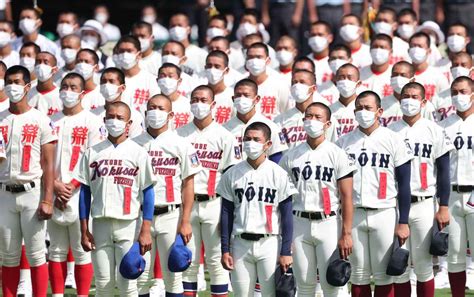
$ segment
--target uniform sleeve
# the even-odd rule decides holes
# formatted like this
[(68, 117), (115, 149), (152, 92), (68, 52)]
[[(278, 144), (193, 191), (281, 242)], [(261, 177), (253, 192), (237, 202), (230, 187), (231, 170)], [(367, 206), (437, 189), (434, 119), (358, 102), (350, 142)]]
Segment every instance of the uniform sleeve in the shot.
[(298, 192), (290, 178), (290, 177), (286, 172), (282, 172), (280, 175), (281, 178), (279, 183), (280, 187), (280, 189), (279, 202), (281, 202), (285, 200), (289, 197), (293, 195), (298, 193)]
[(409, 145), (400, 137), (396, 134), (392, 133), (390, 137), (392, 137), (392, 140), (394, 152), (394, 161), (395, 167), (398, 167), (412, 159), (413, 159), (413, 154)]
[(152, 82), (154, 83), (151, 83), (149, 91), (150, 91), (150, 98), (155, 95), (161, 93), (157, 83), (156, 82)]
[(291, 150), (285, 154), (280, 160), (278, 164), (279, 164), (282, 169), (288, 173), (290, 172), (289, 167), (290, 167), (289, 162), (289, 153), (293, 150)]
[(217, 186), (216, 191), (220, 196), (229, 201), (234, 202), (234, 195), (232, 189), (231, 178), (231, 171), (227, 171), (227, 172), (223, 174)]
[(434, 141), (435, 139), (435, 159), (436, 159), (442, 156), (446, 153), (454, 149), (454, 147), (451, 141), (444, 130), (440, 127), (439, 126), (435, 126)]
[(279, 152), (282, 152), (288, 149), (288, 148), (284, 134), (278, 126), (272, 122), (271, 123), (267, 123), (265, 124), (270, 124), (271, 132), (271, 136), (272, 146), (270, 147), (268, 155), (272, 155)]
[(281, 85), (279, 85), (278, 99), (280, 104), (279, 105), (279, 112), (282, 113), (283, 113), (290, 109), (289, 98), (289, 89), (283, 81), (283, 79), (281, 79)]
[(102, 122), (95, 116), (91, 117), (91, 119), (93, 122), (89, 132), (89, 140), (88, 147), (91, 147), (105, 139), (105, 135), (104, 137), (101, 132)]
[(0, 133), (0, 163), (1, 161), (1, 160), (6, 158), (6, 146), (4, 140), (3, 135), (4, 134)]
[(197, 153), (193, 146), (188, 143), (186, 144), (182, 141), (181, 145), (185, 144), (185, 146), (182, 150), (181, 156), (181, 165), (182, 179), (184, 179), (201, 171), (202, 169)]
[(339, 179), (346, 176), (351, 173), (355, 172), (357, 170), (355, 165), (354, 160), (351, 159), (345, 151), (341, 149), (337, 149), (337, 151), (338, 151), (336, 160), (337, 162), (335, 170), (335, 173), (336, 179)]
[(334, 144), (339, 138), (338, 132), (337, 134), (339, 124), (337, 120), (333, 117), (331, 117), (331, 124), (329, 128), (327, 130), (325, 134), (325, 138)]
[(222, 156), (221, 160), (219, 163), (219, 171), (223, 172), (223, 171), (231, 166), (236, 164), (239, 160), (236, 157), (234, 148), (238, 145), (236, 139), (230, 133), (226, 133), (226, 137), (223, 139)]
[(154, 185), (157, 183), (157, 179), (153, 172), (152, 166), (151, 163), (151, 158), (149, 157), (147, 152), (143, 150), (142, 155), (140, 159), (139, 169), (140, 179), (140, 190), (142, 191), (149, 187)]
[(41, 142), (40, 140), (41, 145), (56, 141), (58, 140), (56, 135), (54, 122), (51, 121), (48, 117), (44, 116), (42, 116), (41, 123)]
[(90, 147), (82, 156), (80, 161), (75, 168), (73, 174), (73, 178), (82, 184), (88, 186), (90, 186), (90, 180), (89, 161), (91, 149)]

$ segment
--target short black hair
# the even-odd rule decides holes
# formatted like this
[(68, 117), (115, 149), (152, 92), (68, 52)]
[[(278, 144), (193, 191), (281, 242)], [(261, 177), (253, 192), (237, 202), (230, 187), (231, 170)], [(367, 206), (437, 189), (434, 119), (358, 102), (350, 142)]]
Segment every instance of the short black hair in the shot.
[(245, 9), (242, 15), (242, 17), (246, 15), (250, 15), (255, 17), (258, 24), (259, 22), (260, 24), (260, 14), (258, 10), (252, 8), (248, 8), (246, 9)]
[(116, 46), (117, 50), (119, 46), (121, 43), (132, 43), (137, 50), (140, 51), (141, 51), (141, 47), (140, 42), (137, 38), (131, 35), (123, 35), (117, 42)]
[(237, 82), (234, 87), (234, 93), (236, 89), (242, 86), (248, 86), (252, 88), (256, 95), (257, 93), (258, 95), (258, 86), (253, 80), (246, 78)]
[(81, 91), (85, 89), (85, 81), (83, 77), (79, 74), (74, 72), (69, 72), (71, 73), (66, 74), (62, 80), (61, 79), (61, 83), (67, 79), (79, 79), (80, 81), (80, 85)]
[(116, 74), (121, 85), (125, 84), (125, 76), (124, 72), (120, 69), (115, 67), (111, 67), (107, 68), (102, 72), (101, 77), (102, 78), (105, 74), (110, 73)]
[(211, 98), (213, 102), (214, 100), (215, 94), (211, 87), (210, 87), (206, 85), (200, 85), (193, 89), (190, 96), (192, 98), (195, 92), (198, 91), (207, 91), (211, 94)]
[(23, 66), (19, 65), (14, 65), (7, 69), (6, 73), (5, 74), (5, 80), (9, 75), (20, 74), (18, 73), (22, 74), (23, 79), (25, 83), (25, 85), (31, 82), (30, 71), (29, 73), (28, 69)]
[(397, 66), (403, 66), (408, 67), (409, 71), (410, 77), (413, 77), (415, 74), (415, 70), (413, 64), (410, 63), (405, 61), (399, 61), (393, 65), (392, 70)]
[(402, 94), (408, 89), (416, 89), (420, 91), (421, 95), (422, 98), (425, 99), (425, 89), (423, 85), (417, 82), (409, 82), (402, 88), (401, 93)]
[(292, 73), (292, 78), (295, 74), (300, 73), (304, 73), (310, 76), (311, 81), (312, 85), (315, 85), (316, 83), (316, 77), (314, 73), (308, 70), (302, 69), (298, 69), (293, 72)]
[(182, 51), (184, 57), (185, 53), (185, 49), (184, 45), (180, 42), (178, 41), (170, 40), (164, 44), (162, 48), (163, 49), (169, 44), (175, 44), (179, 46)]
[[(292, 71), (300, 70), (299, 68), (295, 68), (295, 65), (300, 62), (310, 63), (312, 69), (311, 70), (314, 74), (315, 70), (315, 65), (314, 61), (306, 56), (301, 56), (297, 58), (296, 58), (293, 64)], [(308, 69), (304, 69), (302, 70), (306, 70)]]
[(269, 50), (268, 47), (265, 43), (261, 42), (256, 42), (258, 43), (254, 43), (249, 47), (247, 49), (247, 54), (249, 50), (255, 48), (259, 48), (264, 49), (265, 53), (268, 58), (269, 54)]
[(221, 14), (216, 14), (218, 15), (215, 15), (210, 18), (208, 23), (211, 23), (211, 21), (216, 20), (218, 20), (224, 22), (224, 25), (227, 29), (228, 24), (227, 20), (225, 16)]
[(153, 32), (152, 25), (150, 23), (143, 21), (137, 21), (132, 25), (131, 29), (132, 33), (134, 29), (140, 29), (145, 28), (151, 33), (149, 34), (153, 34)]
[(252, 123), (246, 127), (244, 134), (244, 135), (248, 132), (246, 131), (254, 130), (261, 131), (263, 134), (266, 141), (269, 141), (271, 138), (271, 131), (270, 127), (266, 124), (262, 122), (254, 122)]
[(401, 10), (400, 10), (397, 16), (398, 20), (401, 17), (408, 15), (412, 17), (414, 20), (418, 20), (416, 12), (413, 9), (409, 8), (405, 8)]
[(372, 46), (373, 42), (377, 40), (383, 40), (388, 42), (390, 46), (390, 48), (393, 48), (393, 42), (392, 38), (389, 35), (381, 33), (380, 34), (376, 34), (371, 40), (370, 42), (370, 46)]
[(341, 44), (338, 44), (334, 46), (330, 49), (330, 52), (338, 51), (342, 51), (346, 52), (347, 55), (350, 59), (352, 54), (350, 48), (345, 45)]
[(346, 63), (339, 67), (337, 71), (336, 72), (336, 77), (338, 73), (338, 72), (344, 69), (349, 68), (354, 69), (356, 71), (358, 80), (360, 79), (360, 72), (359, 68), (354, 65), (351, 63)]
[(320, 20), (312, 23), (311, 22), (311, 27), (318, 25), (321, 25), (325, 27), (328, 34), (333, 34), (331, 27), (331, 26), (328, 22)]
[(332, 114), (332, 113), (329, 107), (325, 104), (321, 102), (313, 102), (306, 108), (305, 113), (309, 108), (316, 107), (322, 108), (325, 112), (326, 118), (329, 122), (330, 121)]
[(413, 39), (422, 37), (423, 38), (425, 39), (427, 47), (429, 48), (430, 46), (430, 39), (429, 35), (424, 32), (418, 32), (414, 34), (409, 38), (409, 44), (411, 43)]
[(224, 52), (219, 50), (215, 50), (210, 52), (209, 53), (206, 58), (206, 62), (209, 57), (217, 57), (223, 59), (225, 67), (228, 67), (229, 62), (229, 58), (227, 54)]
[(463, 82), (467, 82), (469, 85), (472, 92), (474, 89), (474, 80), (469, 77), (465, 76), (461, 76), (454, 79), (454, 80), (451, 84), (451, 88), (450, 88), (451, 90), (454, 85), (455, 84)]
[(80, 53), (85, 52), (91, 55), (93, 59), (94, 63), (94, 64), (98, 64), (99, 62), (99, 58), (97, 54), (94, 50), (83, 48), (79, 50), (76, 56), (76, 58), (78, 57)]
[(32, 47), (34, 48), (35, 55), (36, 55), (41, 52), (41, 48), (35, 43), (33, 42), (26, 42), (21, 46), (20, 51), (20, 53), (23, 48)]
[(121, 107), (126, 109), (128, 114), (128, 120), (130, 120), (131, 116), (131, 110), (128, 104), (121, 101), (110, 102), (106, 107), (106, 114), (108, 110), (112, 108), (117, 108)]
[(377, 108), (381, 108), (381, 100), (380, 96), (376, 93), (372, 91), (368, 90), (366, 91), (364, 91), (359, 94), (356, 99), (355, 102), (356, 103), (360, 100), (367, 97), (372, 97), (375, 99)]
[(181, 68), (175, 65), (176, 64), (169, 63), (165, 63), (163, 64), (162, 64), (158, 71), (158, 75), (162, 70), (162, 69), (169, 68), (174, 68), (176, 70), (178, 77), (181, 77), (181, 72), (182, 72)]
[(391, 14), (392, 17), (395, 22), (397, 19), (397, 14), (395, 10), (389, 7), (383, 7), (378, 11), (377, 15), (383, 13), (387, 13)]
[(351, 13), (349, 14), (344, 15), (341, 19), (341, 21), (345, 18), (349, 17), (353, 17), (356, 18), (359, 26), (362, 26), (362, 21), (361, 17), (355, 14)]

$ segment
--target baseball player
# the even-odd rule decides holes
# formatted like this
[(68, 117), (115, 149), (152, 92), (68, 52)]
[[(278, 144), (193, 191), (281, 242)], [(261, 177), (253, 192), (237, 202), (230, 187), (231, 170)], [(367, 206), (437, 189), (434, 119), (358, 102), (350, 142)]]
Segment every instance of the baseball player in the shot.
[[(337, 142), (354, 160), (357, 170), (354, 175), (354, 181), (353, 198), (355, 206), (352, 232), (353, 244), (353, 253), (350, 258), (352, 268), (351, 283), (352, 297), (360, 297), (371, 296), (370, 283), (372, 274), (375, 285), (375, 296), (393, 296), (394, 291), (392, 278), (385, 273), (391, 253), (394, 236), (398, 237), (400, 244), (404, 244), (409, 235), (408, 219), (410, 207), (410, 177), (412, 152), (400, 136), (387, 128), (380, 126), (379, 119), (382, 113), (380, 98), (377, 94), (371, 91), (363, 91), (357, 98), (355, 104), (355, 117), (359, 125), (357, 129), (342, 137)], [(397, 205), (399, 214), (397, 215)]]
[(242, 150), (242, 146), (244, 133), (247, 126), (256, 121), (265, 123), (272, 131), (271, 135), (272, 143), (267, 154), (270, 160), (277, 162), (280, 160), (283, 151), (287, 150), (287, 146), (285, 138), (278, 126), (261, 114), (257, 112), (256, 107), (260, 99), (257, 84), (253, 81), (249, 79), (243, 79), (236, 84), (234, 88), (234, 97), (233, 95), (234, 106), (237, 112), (236, 116), (233, 117), (223, 126), (233, 134), (237, 141), (242, 158), (246, 158), (245, 151)]
[[(64, 107), (62, 111), (54, 114), (51, 118), (54, 123), (55, 132), (58, 137), (58, 143), (56, 147), (54, 191), (55, 195), (54, 212), (61, 213), (68, 204), (78, 214), (79, 189), (80, 183), (72, 178), (73, 171), (86, 149), (105, 139), (105, 133), (101, 134), (103, 123), (93, 114), (83, 108), (81, 102), (84, 96), (84, 79), (78, 73), (70, 73), (63, 78), (60, 88), (60, 97)], [(93, 276), (93, 271), (90, 254), (84, 251), (81, 245), (80, 223), (78, 219), (70, 225), (55, 221), (54, 215), (52, 220), (48, 221), (48, 232), (50, 237), (49, 256), (49, 269), (52, 293), (56, 296), (64, 295), (65, 276), (67, 271), (66, 263), (68, 251), (70, 246), (74, 257), (77, 295), (88, 295), (90, 286)]]
[[(113, 102), (107, 108), (106, 115), (104, 120), (108, 135), (107, 139), (87, 149), (75, 170), (74, 178), (81, 183), (81, 189), (79, 203), (79, 215), (81, 227), (81, 245), (86, 252), (92, 251), (92, 262), (94, 267), (96, 292), (97, 296), (113, 296), (116, 284), (122, 296), (138, 296), (136, 280), (125, 279), (121, 274), (115, 274), (122, 258), (137, 239), (140, 244), (140, 251), (142, 255), (151, 249), (151, 241), (150, 228), (153, 215), (154, 193), (153, 187), (156, 181), (147, 152), (141, 147), (127, 137), (127, 131), (130, 126), (130, 108), (124, 102)], [(93, 217), (92, 230), (89, 229), (89, 215)], [(139, 223), (140, 208), (142, 212), (142, 224)]]
[(450, 157), (451, 163), (451, 185), (452, 189), (449, 204), (449, 211), (452, 219), (449, 226), (449, 246), (447, 262), (448, 262), (449, 281), (451, 286), (452, 295), (455, 297), (465, 296), (466, 272), (466, 256), (467, 240), (470, 244), (471, 250), (474, 242), (474, 152), (472, 141), (474, 134), (473, 128), (474, 126), (474, 81), (466, 76), (462, 76), (455, 79), (451, 86), (451, 90), (452, 102), (456, 109), (456, 113), (439, 123), (453, 143), (455, 148), (451, 153)]
[(139, 61), (139, 65), (140, 69), (147, 70), (151, 75), (156, 75), (161, 64), (161, 56), (158, 52), (153, 49), (154, 45), (154, 37), (159, 37), (153, 35), (153, 28), (151, 24), (144, 21), (138, 21), (132, 25), (131, 30), (131, 34), (139, 40), (141, 49), (142, 56)]
[(96, 76), (99, 70), (99, 58), (96, 52), (90, 49), (82, 49), (78, 51), (76, 58), (76, 63), (75, 67), (73, 71), (79, 74), (84, 78), (85, 82), (84, 96), (81, 102), (82, 106), (87, 110), (93, 110), (99, 107), (104, 106), (105, 102), (103, 97), (100, 92), (100, 89), (96, 83), (97, 79)]
[[(277, 261), (284, 272), (292, 265), (291, 245), (293, 229), (292, 210), (292, 196), (297, 193), (287, 173), (279, 166), (267, 158), (267, 152), (271, 145), (271, 130), (266, 124), (259, 122), (254, 122), (246, 128), (244, 136), (244, 149), (247, 159), (234, 166), (224, 173), (217, 187), (217, 193), (222, 197), (221, 218), (221, 236), (222, 264), (224, 268), (231, 271), (231, 280), (235, 296), (252, 296), (257, 278), (259, 279), (262, 296), (275, 296), (275, 284), (274, 275)], [(279, 242), (281, 234), (281, 246)]]
[[(0, 112), (1, 112), (9, 108), (9, 101), (8, 97), (5, 93), (5, 88), (4, 90), (5, 83), (4, 85), (5, 79), (4, 81), (5, 76), (5, 73), (7, 69), (6, 65), (1, 60), (0, 62)], [(2, 82), (3, 80), (3, 84)]]
[[(436, 123), (422, 117), (422, 108), (426, 101), (423, 87), (420, 83), (410, 82), (404, 86), (401, 92), (401, 101), (400, 106), (403, 116), (401, 120), (388, 127), (401, 136), (412, 149), (414, 157), (411, 163), (411, 179), (410, 183), (411, 193), (411, 204), (409, 222), (411, 233), (406, 245), (410, 252), (411, 262), (414, 266), (417, 282), (417, 295), (421, 297), (433, 297), (435, 288), (433, 271), (432, 258), (429, 252), (430, 240), (432, 232), (433, 219), (435, 217), (441, 229), (449, 223), (448, 203), (449, 199), (449, 152), (454, 148), (440, 127)], [(408, 268), (403, 275), (395, 278), (395, 296), (411, 296), (410, 272)], [(435, 214), (434, 194), (439, 198), (439, 209)]]
[(317, 85), (319, 86), (323, 83), (327, 81), (331, 80), (332, 74), (331, 70), (328, 63), (329, 53), (329, 45), (334, 41), (334, 36), (330, 26), (327, 22), (323, 21), (318, 21), (311, 24), (309, 32), (310, 36), (308, 40), (308, 44), (313, 52), (306, 56), (313, 61), (315, 65), (315, 73), (317, 80)]
[(171, 273), (168, 269), (168, 259), (170, 250), (178, 232), (184, 238), (185, 244), (191, 240), (192, 228), (190, 219), (194, 200), (194, 176), (202, 170), (196, 151), (188, 141), (178, 135), (169, 128), (169, 122), (173, 120), (172, 104), (170, 99), (163, 95), (155, 95), (148, 101), (146, 114), (147, 130), (133, 140), (146, 150), (150, 156), (154, 175), (158, 182), (154, 189), (156, 198), (154, 206), (154, 213), (152, 225), (152, 253), (145, 256), (147, 265), (144, 272), (138, 280), (139, 291), (140, 295), (148, 294), (150, 285), (149, 281), (152, 277), (153, 266), (156, 250), (158, 250), (166, 292), (172, 296), (179, 296), (183, 295), (182, 273)]
[[(306, 143), (302, 143), (287, 152), (280, 161), (280, 166), (287, 172), (299, 192), (294, 196), (293, 209), (293, 221), (294, 227), (293, 242), (294, 272), (298, 287), (298, 296), (309, 296), (314, 297), (316, 293), (317, 273), (318, 268), (322, 288), (325, 296), (341, 296), (345, 294), (344, 287), (334, 287), (328, 284), (326, 280), (327, 263), (335, 250), (339, 248), (341, 258), (347, 259), (352, 250), (352, 217), (353, 213), (352, 194), (353, 185), (352, 180), (353, 173), (356, 169), (354, 163), (343, 150), (325, 138), (325, 132), (331, 124), (330, 119), (331, 113), (329, 108), (321, 103), (311, 103), (306, 109), (304, 116), (304, 128), (308, 136)], [(337, 214), (341, 206), (342, 210), (342, 222)]]
[(30, 88), (30, 77), (29, 72), (25, 67), (17, 65), (9, 68), (5, 75), (5, 91), (10, 101), (10, 108), (0, 113), (0, 130), (5, 143), (5, 151), (8, 158), (0, 164), (0, 196), (2, 200), (2, 206), (0, 210), (0, 253), (3, 257), (2, 280), (2, 288), (3, 296), (16, 296), (20, 273), (20, 260), (22, 240), (24, 240), (28, 261), (31, 267), (31, 278), (34, 296), (46, 296), (48, 285), (48, 269), (45, 256), (45, 220), (49, 219), (53, 212), (54, 150), (57, 138), (53, 129), (53, 124), (47, 116), (29, 106), (27, 99), (27, 95)]
[(211, 295), (226, 296), (228, 289), (228, 273), (223, 268), (220, 262), (220, 235), (218, 231), (219, 218), (216, 214), (220, 212), (221, 201), (220, 196), (216, 194), (215, 189), (221, 178), (221, 174), (228, 168), (238, 162), (241, 155), (239, 150), (237, 156), (235, 149), (237, 147), (235, 138), (231, 133), (213, 120), (212, 109), (216, 108), (216, 103), (212, 89), (207, 86), (198, 86), (191, 94), (191, 110), (194, 116), (194, 121), (177, 130), (178, 134), (194, 145), (203, 169), (194, 177), (194, 201), (191, 215), (192, 237), (188, 245), (193, 254), (193, 261), (191, 265), (183, 274), (183, 285), (186, 296), (196, 296), (201, 243), (204, 242), (205, 252), (205, 259), (211, 280)]

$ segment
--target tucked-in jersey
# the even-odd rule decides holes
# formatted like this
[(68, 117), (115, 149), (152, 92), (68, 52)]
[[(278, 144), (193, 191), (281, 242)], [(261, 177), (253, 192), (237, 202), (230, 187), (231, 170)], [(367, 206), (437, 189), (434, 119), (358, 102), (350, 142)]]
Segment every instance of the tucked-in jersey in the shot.
[(84, 96), (81, 102), (84, 109), (89, 110), (93, 110), (97, 108), (102, 107), (105, 105), (105, 100), (101, 93), (100, 92), (100, 87), (98, 84), (95, 89), (85, 92)]
[(288, 173), (298, 192), (294, 197), (293, 204), (293, 209), (298, 211), (321, 212), (328, 214), (339, 209), (340, 202), (337, 181), (356, 170), (354, 163), (343, 150), (335, 144), (326, 140), (313, 150), (306, 142), (300, 144), (286, 153), (280, 161), (280, 166)]
[[(129, 132), (128, 136), (131, 138), (135, 137), (141, 134), (145, 128), (144, 120), (143, 117), (140, 112), (137, 111), (133, 109), (131, 109), (131, 118), (132, 123), (130, 126)], [(106, 113), (105, 106), (100, 106), (95, 109), (91, 110), (91, 113), (95, 115), (99, 121), (104, 122), (105, 117)], [(106, 136), (108, 134), (107, 131), (104, 125), (103, 132)]]
[(416, 72), (414, 78), (415, 76), (415, 81), (423, 85), (425, 89), (425, 98), (430, 101), (434, 96), (447, 89), (450, 87), (448, 80), (438, 68), (432, 66), (428, 66), (426, 70), (422, 72)]
[(59, 97), (59, 88), (55, 87), (51, 90), (44, 92), (39, 92), (36, 87), (31, 89), (28, 95), (28, 104), (32, 107), (38, 109), (41, 113), (45, 115), (50, 116), (58, 112), (62, 111), (63, 107), (62, 101)]
[(181, 95), (179, 95), (179, 97), (174, 101), (172, 101), (172, 110), (174, 114), (173, 120), (169, 122), (169, 127), (174, 130), (184, 126), (185, 125), (189, 123), (193, 120), (193, 115), (191, 111), (191, 107), (189, 99)]
[(353, 199), (355, 207), (383, 208), (390, 208), (396, 206), (396, 202), (397, 192), (395, 174), (395, 168), (411, 160), (413, 156), (410, 148), (398, 134), (385, 127), (378, 127), (369, 135), (364, 134), (360, 129), (356, 129), (348, 134), (340, 138), (336, 143), (354, 160), (357, 170), (353, 177), (354, 190), (353, 193)]
[(329, 81), (331, 80), (333, 75), (328, 63), (329, 56), (327, 56), (321, 59), (318, 59), (314, 58), (313, 54), (311, 52), (307, 57), (311, 59), (314, 62), (315, 66), (316, 83), (318, 87), (324, 83), (324, 82)]
[(87, 110), (83, 110), (77, 114), (68, 117), (61, 112), (52, 116), (51, 119), (54, 123), (55, 134), (58, 136), (58, 142), (56, 146), (55, 167), (56, 177), (65, 183), (69, 183), (72, 179), (72, 175), (75, 168), (79, 162), (86, 149), (104, 140), (106, 136), (105, 130), (102, 123), (97, 117)]
[(213, 121), (209, 126), (201, 130), (192, 122), (177, 130), (178, 135), (184, 138), (193, 145), (203, 169), (194, 177), (194, 192), (197, 194), (205, 194), (211, 196), (215, 196), (215, 189), (220, 180), (222, 172), (229, 167), (240, 161), (241, 156), (240, 152), (236, 153), (239, 148), (233, 135), (219, 124)]
[(382, 98), (391, 95), (393, 92), (390, 81), (391, 79), (391, 66), (387, 68), (385, 72), (377, 73), (373, 72), (370, 66), (363, 67), (360, 72), (360, 79), (362, 82), (362, 86), (378, 94)]
[(409, 48), (409, 44), (407, 42), (396, 36), (392, 37), (392, 49), (393, 49), (391, 58), (390, 59), (390, 64), (393, 65), (398, 62), (400, 61), (404, 61), (411, 62), (411, 60), (408, 53)]
[[(403, 114), (400, 107), (400, 103), (393, 94), (392, 95), (385, 97), (381, 101), (381, 105), (383, 110), (383, 114), (380, 118), (380, 122), (383, 126), (387, 127), (391, 124), (401, 120), (403, 116)], [(438, 119), (433, 104), (428, 100), (421, 109), (421, 113), (422, 117), (431, 121), (437, 121)]]
[(288, 98), (289, 94), (289, 89), (287, 85), (282, 78), (280, 74), (270, 74), (270, 72), (266, 80), (258, 86), (258, 94), (260, 97), (260, 99), (256, 106), (257, 111), (272, 121), (277, 115), (284, 112), (289, 109), (289, 102)]
[(145, 70), (140, 70), (139, 73), (132, 77), (126, 77), (125, 80), (126, 88), (122, 94), (122, 100), (129, 105), (132, 109), (141, 110), (146, 110), (146, 105), (149, 99), (153, 96), (160, 93), (160, 90), (156, 81), (156, 77)]
[(153, 173), (150, 160), (147, 153), (144, 148), (128, 138), (124, 141), (116, 146), (107, 139), (89, 148), (84, 154), (73, 176), (79, 182), (90, 187), (92, 196), (91, 212), (92, 218), (111, 218), (121, 220), (134, 220), (138, 218), (140, 209), (142, 191), (156, 183), (156, 178)]
[(450, 167), (451, 180), (451, 184), (460, 185), (474, 185), (474, 148), (473, 144), (474, 138), (474, 114), (472, 114), (464, 120), (455, 113), (440, 123), (441, 127), (445, 130), (446, 134), (454, 145), (455, 149), (451, 151), (450, 157), (451, 169)]
[(161, 54), (155, 51), (152, 51), (152, 52), (149, 56), (145, 57), (141, 56), (143, 57), (139, 60), (139, 68), (147, 71), (151, 74), (156, 77), (158, 75), (158, 71), (161, 66), (162, 62), (161, 58)]
[(338, 126), (336, 129), (336, 134), (340, 137), (349, 133), (355, 129), (359, 125), (355, 119), (355, 112), (354, 114), (355, 106), (355, 100), (352, 101), (346, 106), (338, 100), (330, 106), (331, 112), (332, 112), (332, 116), (337, 122)]
[(57, 139), (54, 129), (54, 123), (45, 115), (36, 109), (32, 108), (26, 112), (21, 114), (13, 114), (8, 109), (0, 113), (0, 131), (2, 134), (5, 145), (5, 152), (8, 157), (5, 161), (0, 163), (0, 182), (10, 184), (29, 182), (42, 177), (43, 171), (41, 165), (41, 146), (48, 143), (55, 142)]
[(217, 193), (225, 199), (234, 203), (234, 210), (233, 235), (238, 235), (243, 233), (264, 234), (280, 234), (280, 217), (278, 209), (278, 204), (297, 192), (287, 173), (277, 164), (265, 158), (265, 161), (255, 170), (247, 161), (243, 161), (234, 166), (224, 173), (217, 187)]
[(411, 194), (417, 196), (434, 196), (436, 192), (436, 159), (440, 157), (454, 148), (442, 129), (435, 123), (421, 117), (411, 128), (404, 120), (398, 121), (388, 127), (404, 139), (406, 143), (410, 145), (414, 157), (411, 163), (411, 183), (410, 181)]
[(213, 119), (219, 124), (223, 124), (229, 121), (231, 117), (235, 115), (232, 97), (233, 95), (233, 88), (226, 88), (222, 93), (216, 94), (214, 100), (216, 103), (212, 110)]
[(200, 172), (202, 169), (199, 158), (196, 151), (189, 142), (189, 141), (177, 135), (175, 131), (167, 130), (154, 139), (147, 131), (132, 140), (147, 151), (149, 155), (153, 173), (156, 177), (157, 183), (154, 188), (155, 194), (155, 205), (159, 206), (181, 204), (182, 200), (181, 189), (182, 191), (182, 181), (187, 178)]
[(361, 44), (361, 46), (358, 50), (352, 51), (351, 52), (352, 64), (360, 69), (366, 66), (372, 65), (372, 61), (370, 53), (370, 46), (366, 44)]
[(437, 117), (440, 121), (445, 119), (456, 112), (456, 109), (452, 102), (451, 95), (451, 89), (447, 89), (435, 95), (431, 100), (432, 104), (433, 104), (437, 114)]
[(262, 115), (257, 113), (245, 124), (236, 116), (231, 118), (224, 126), (236, 139), (242, 156), (242, 159), (245, 160), (246, 156), (242, 149), (243, 139), (245, 130), (251, 123), (256, 122), (260, 122), (264, 123), (270, 127), (271, 131), (271, 137), (272, 145), (267, 152), (268, 156), (270, 156), (276, 153), (282, 152), (288, 149), (285, 137), (280, 128), (273, 122), (268, 119)]

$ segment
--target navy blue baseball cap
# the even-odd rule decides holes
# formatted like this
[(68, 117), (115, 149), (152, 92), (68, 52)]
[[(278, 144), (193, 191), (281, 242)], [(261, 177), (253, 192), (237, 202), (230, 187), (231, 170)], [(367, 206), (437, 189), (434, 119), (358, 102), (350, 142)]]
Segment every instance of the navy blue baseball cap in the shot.
[(174, 243), (170, 251), (168, 262), (168, 269), (172, 272), (182, 272), (186, 270), (190, 266), (192, 259), (192, 253), (190, 249), (185, 246), (182, 236), (178, 234)]
[(438, 256), (444, 256), (446, 255), (448, 251), (449, 241), (449, 234), (440, 230), (437, 221), (435, 221), (433, 225), (432, 235), (431, 240), (430, 247), (429, 251), (431, 255)]
[(398, 238), (395, 238), (394, 244), (394, 248), (391, 255), (386, 271), (386, 274), (390, 276), (399, 276), (403, 274), (406, 270), (408, 266), (409, 252), (408, 250), (401, 247), (400, 247), (399, 243)]
[(292, 268), (291, 267), (285, 272), (283, 272), (280, 266), (278, 266), (275, 272), (275, 289), (276, 297), (294, 297), (296, 293), (296, 282), (294, 277)]
[(144, 271), (146, 264), (145, 260), (140, 253), (140, 246), (138, 242), (135, 242), (129, 250), (123, 257), (120, 264), (119, 271), (122, 276), (126, 279), (137, 279)]
[(327, 267), (327, 271), (326, 276), (327, 281), (330, 285), (338, 287), (345, 286), (349, 280), (351, 275), (351, 265), (349, 261), (339, 258), (335, 258), (337, 259), (332, 260)]

